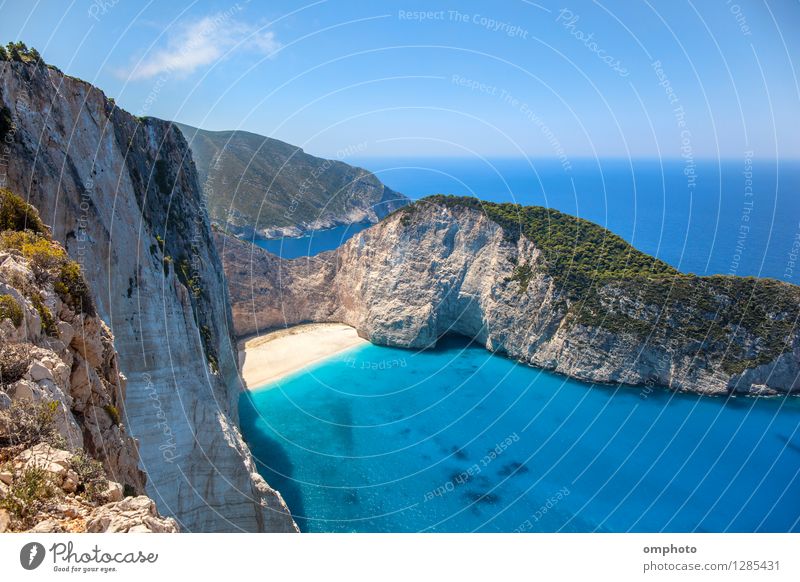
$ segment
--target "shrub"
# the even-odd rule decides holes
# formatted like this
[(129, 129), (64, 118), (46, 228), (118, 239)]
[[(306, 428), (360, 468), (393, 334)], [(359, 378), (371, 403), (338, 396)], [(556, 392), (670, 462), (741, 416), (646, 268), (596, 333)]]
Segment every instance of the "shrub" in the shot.
[(54, 317), (48, 308), (44, 304), (41, 294), (36, 291), (32, 291), (27, 295), (40, 316), (42, 332), (51, 337), (57, 337), (58, 333)]
[(65, 443), (63, 437), (58, 433), (55, 421), (59, 405), (58, 401), (50, 401), (38, 403), (17, 400), (12, 402), (11, 407), (5, 410), (0, 410), (0, 426), (4, 426), (4, 432), (0, 436), (0, 447), (13, 446), (20, 446), (27, 448), (43, 442), (62, 449)]
[(15, 477), (5, 494), (0, 497), (0, 508), (6, 509), (13, 517), (16, 525), (19, 529), (27, 529), (33, 526), (36, 515), (46, 507), (48, 503), (59, 492), (50, 475), (43, 469), (38, 467), (29, 467)]
[(173, 261), (171, 256), (169, 255), (165, 255), (162, 260), (163, 262), (164, 276), (166, 277), (168, 276), (170, 271), (170, 267)]
[(0, 321), (6, 319), (10, 319), (15, 327), (19, 327), (23, 320), (23, 313), (22, 309), (16, 300), (10, 295), (4, 294), (0, 296)]
[(90, 290), (81, 270), (80, 266), (77, 262), (70, 260), (65, 260), (61, 265), (57, 279), (54, 284), (54, 289), (65, 303), (74, 311), (90, 315), (95, 315), (94, 306)]
[(102, 497), (108, 486), (108, 481), (104, 468), (100, 462), (88, 456), (83, 450), (79, 450), (72, 459), (72, 467), (79, 478), (79, 486), (77, 492), (85, 497), (88, 501), (95, 502), (102, 501)]
[(22, 378), (27, 371), (30, 364), (30, 351), (31, 345), (24, 343), (8, 344), (0, 345), (0, 384), (5, 385), (12, 384)]
[(0, 245), (3, 249), (16, 251), (28, 260), (36, 282), (41, 285), (50, 281), (54, 276), (56, 272), (68, 259), (65, 251), (57, 244), (44, 235), (27, 231), (4, 231), (0, 237)]
[[(6, 189), (0, 189), (0, 231), (10, 230), (17, 231), (29, 230), (36, 233), (47, 234), (47, 228), (41, 220), (37, 211), (34, 207), (28, 204), (20, 197)], [(13, 125), (7, 107), (0, 111), (0, 135), (8, 132)]]
[(526, 292), (530, 281), (534, 273), (533, 269), (527, 262), (515, 267), (509, 280), (512, 281), (516, 281), (519, 285), (518, 289), (521, 294)]
[(118, 408), (112, 404), (108, 404), (103, 407), (106, 412), (109, 416), (112, 421), (114, 425), (119, 425), (121, 421), (121, 416)]

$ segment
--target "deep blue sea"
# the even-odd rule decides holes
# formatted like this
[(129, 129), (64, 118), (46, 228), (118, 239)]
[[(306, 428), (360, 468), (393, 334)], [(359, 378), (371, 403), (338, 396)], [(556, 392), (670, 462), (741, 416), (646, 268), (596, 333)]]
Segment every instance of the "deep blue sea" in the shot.
[[(282, 492), (303, 531), (800, 531), (800, 398), (715, 398), (673, 394), (661, 389), (597, 386), (574, 381), (493, 355), (458, 338), (444, 338), (436, 350), (420, 352), (368, 345), (346, 352), (268, 387), (241, 396), (240, 425), (266, 479)], [(604, 225), (644, 250), (688, 272), (768, 276), (792, 282), (798, 277), (789, 260), (800, 223), (800, 165), (752, 161), (697, 164), (693, 182), (687, 179), (684, 162), (641, 162), (603, 161), (602, 171), (574, 163), (568, 173), (554, 161), (536, 168), (540, 178), (521, 161), (493, 160), (493, 169), (461, 160), (368, 160), (361, 163), (394, 188), (415, 198), (435, 192), (474, 194), (490, 200), (545, 204)]]

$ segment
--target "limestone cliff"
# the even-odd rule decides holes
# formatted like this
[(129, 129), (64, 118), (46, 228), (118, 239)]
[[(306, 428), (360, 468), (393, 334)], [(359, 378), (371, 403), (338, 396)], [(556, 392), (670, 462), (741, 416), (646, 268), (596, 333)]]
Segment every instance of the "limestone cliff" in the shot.
[[(120, 373), (112, 336), (106, 325), (96, 316), (93, 300), (77, 266), (57, 243), (52, 242), (32, 209), (8, 191), (0, 190), (0, 389), (0, 530), (69, 531), (108, 531), (112, 520), (103, 520), (126, 495), (136, 497), (146, 511), (137, 522), (131, 512), (115, 531), (177, 531), (175, 521), (159, 517), (151, 500), (144, 496), (145, 476), (138, 468), (139, 452), (124, 423), (126, 378)], [(16, 230), (14, 221), (33, 230)]]
[(239, 377), (229, 330), (229, 312), (226, 286), (188, 146), (180, 132), (165, 121), (136, 118), (118, 108), (97, 88), (37, 62), (0, 61), (0, 139), (4, 143), (2, 182), (34, 205), (73, 259), (79, 262), (95, 290), (97, 314), (112, 329), (119, 356), (119, 368), (128, 379), (124, 422), (140, 444), (141, 467), (148, 475), (147, 490), (163, 514), (174, 516), (184, 531), (296, 531), (282, 498), (261, 479), (236, 426)]
[(760, 394), (800, 391), (800, 288), (770, 280), (684, 275), (631, 247), (620, 238), (594, 224), (540, 208), (485, 204), (476, 200), (438, 196), (403, 209), (352, 238), (339, 249), (310, 258), (285, 261), (241, 241), (218, 235), (218, 244), (229, 281), (236, 331), (240, 336), (306, 321), (336, 321), (354, 326), (360, 335), (377, 344), (421, 348), (433, 345), (446, 332), (472, 337), (492, 351), (582, 380), (607, 383), (661, 385), (677, 390), (714, 394), (733, 392)]

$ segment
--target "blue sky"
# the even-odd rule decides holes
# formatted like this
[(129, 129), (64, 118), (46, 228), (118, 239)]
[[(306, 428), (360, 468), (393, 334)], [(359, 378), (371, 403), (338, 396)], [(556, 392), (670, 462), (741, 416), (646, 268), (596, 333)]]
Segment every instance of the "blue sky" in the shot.
[(300, 145), (311, 153), (332, 157), (347, 151), (358, 156), (461, 156), (678, 157), (688, 152), (695, 156), (743, 158), (748, 150), (758, 158), (800, 157), (800, 2), (787, 0), (766, 3), (746, 0), (617, 2), (355, 2), (332, 0), (313, 2), (141, 2), (105, 0), (63, 2), (49, 1), (0, 3), (0, 38), (27, 42), (65, 72), (96, 84), (130, 112), (172, 119), (210, 129), (244, 129)]

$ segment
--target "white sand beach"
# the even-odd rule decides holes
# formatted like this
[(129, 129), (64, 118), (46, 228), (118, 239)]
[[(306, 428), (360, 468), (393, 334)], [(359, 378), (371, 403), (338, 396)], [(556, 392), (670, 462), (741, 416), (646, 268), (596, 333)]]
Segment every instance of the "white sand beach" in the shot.
[(239, 360), (245, 386), (250, 389), (262, 386), (350, 348), (369, 343), (358, 336), (355, 329), (347, 325), (334, 323), (300, 325), (239, 341)]

